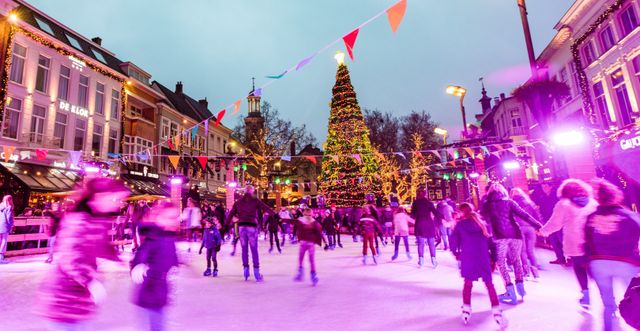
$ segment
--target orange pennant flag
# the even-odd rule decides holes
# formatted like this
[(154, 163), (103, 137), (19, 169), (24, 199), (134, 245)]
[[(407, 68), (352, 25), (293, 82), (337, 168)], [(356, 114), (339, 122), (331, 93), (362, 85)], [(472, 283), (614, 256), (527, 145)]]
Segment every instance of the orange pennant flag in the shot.
[(15, 146), (3, 146), (3, 149), (5, 162), (9, 162), (10, 159), (12, 155), (16, 148)]
[(171, 164), (173, 165), (174, 169), (176, 169), (177, 171), (179, 160), (180, 162), (180, 156), (178, 155), (172, 155), (167, 157), (169, 158)]
[(241, 104), (241, 100), (237, 100), (234, 104), (234, 110), (232, 114), (233, 115), (237, 114), (239, 112)]
[(395, 33), (402, 21), (406, 12), (407, 0), (402, 0), (397, 3), (387, 10), (387, 17), (392, 30)]

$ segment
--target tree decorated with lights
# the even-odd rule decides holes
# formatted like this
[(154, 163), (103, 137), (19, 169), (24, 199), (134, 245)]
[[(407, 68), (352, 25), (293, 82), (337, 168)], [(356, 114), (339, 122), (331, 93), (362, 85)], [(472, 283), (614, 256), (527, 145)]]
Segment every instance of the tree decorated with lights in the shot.
[(369, 193), (380, 194), (381, 185), (378, 173), (379, 169), (369, 136), (369, 130), (365, 123), (363, 115), (357, 101), (356, 94), (350, 80), (349, 72), (344, 62), (344, 53), (339, 53), (335, 56), (338, 61), (338, 68), (332, 97), (327, 140), (325, 144), (325, 157), (322, 164), (321, 189), (329, 204), (335, 204), (339, 206), (355, 206), (362, 205), (365, 201), (365, 195)]

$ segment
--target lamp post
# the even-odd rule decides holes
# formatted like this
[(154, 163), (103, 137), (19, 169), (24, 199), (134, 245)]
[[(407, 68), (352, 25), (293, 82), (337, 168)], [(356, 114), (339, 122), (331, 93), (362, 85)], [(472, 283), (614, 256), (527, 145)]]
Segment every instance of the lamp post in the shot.
[(443, 136), (443, 145), (447, 145), (447, 140), (448, 132), (446, 129), (440, 128), (435, 128), (433, 132), (439, 135)]
[(536, 59), (534, 50), (530, 28), (528, 20), (528, 14), (526, 5), (525, 0), (517, 0), (517, 4), (519, 8), (525, 39), (532, 75), (535, 81), (538, 79)]
[(464, 129), (464, 133), (465, 139), (468, 135), (466, 117), (465, 109), (464, 104), (464, 99), (466, 95), (467, 91), (465, 88), (459, 86), (455, 86), (451, 85), (447, 87), (446, 92), (447, 94), (452, 95), (459, 97), (460, 102), (460, 106), (463, 122)]

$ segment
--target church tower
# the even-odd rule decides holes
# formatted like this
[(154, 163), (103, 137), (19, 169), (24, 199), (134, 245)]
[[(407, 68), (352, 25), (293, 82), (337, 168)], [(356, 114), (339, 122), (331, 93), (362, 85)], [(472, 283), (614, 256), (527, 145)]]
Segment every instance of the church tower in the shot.
[(255, 95), (255, 77), (253, 80), (252, 89), (247, 97), (248, 107), (248, 114), (245, 118), (245, 135), (248, 146), (250, 148), (263, 139), (264, 133), (264, 119), (261, 112), (261, 95)]

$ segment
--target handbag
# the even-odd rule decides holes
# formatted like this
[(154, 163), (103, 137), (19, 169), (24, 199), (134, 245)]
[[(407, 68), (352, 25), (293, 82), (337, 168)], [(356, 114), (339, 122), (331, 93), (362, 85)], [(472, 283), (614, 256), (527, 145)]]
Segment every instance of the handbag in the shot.
[(628, 287), (622, 300), (619, 305), (619, 309), (620, 315), (625, 321), (628, 325), (636, 329), (640, 329), (640, 275), (633, 278), (630, 283)]

